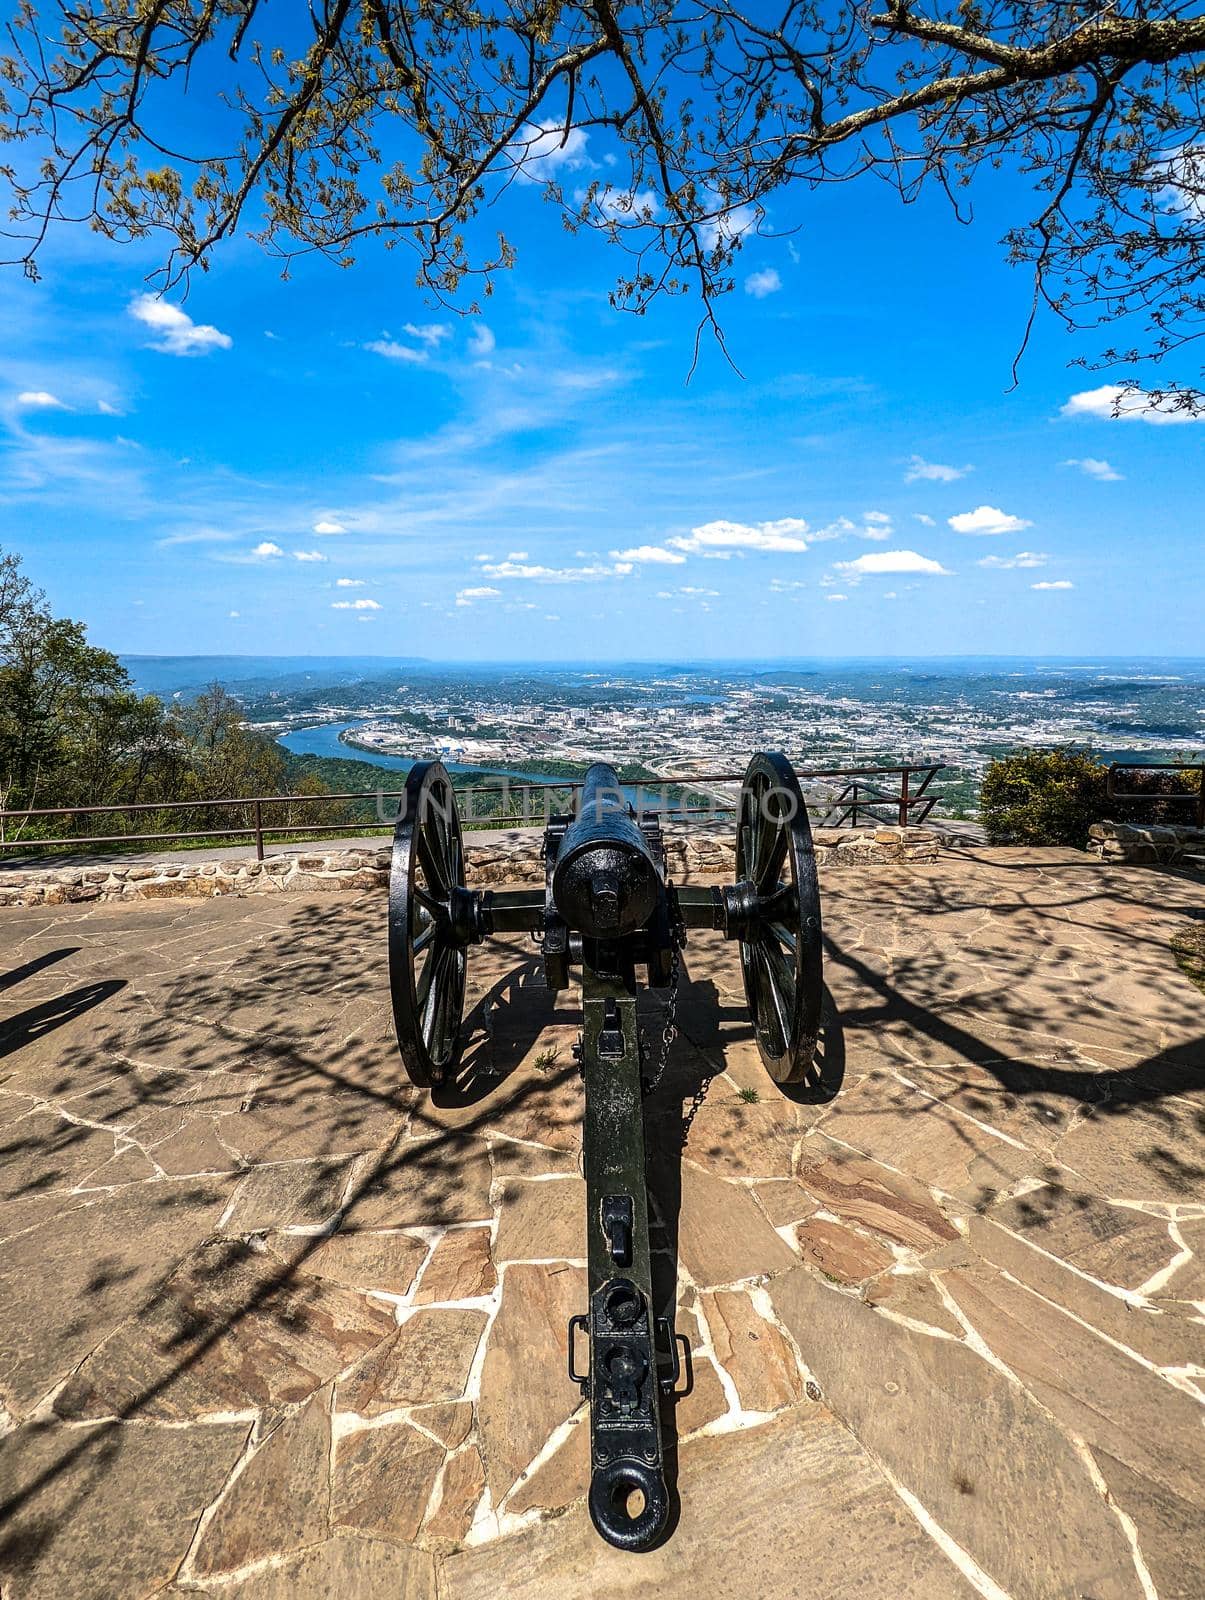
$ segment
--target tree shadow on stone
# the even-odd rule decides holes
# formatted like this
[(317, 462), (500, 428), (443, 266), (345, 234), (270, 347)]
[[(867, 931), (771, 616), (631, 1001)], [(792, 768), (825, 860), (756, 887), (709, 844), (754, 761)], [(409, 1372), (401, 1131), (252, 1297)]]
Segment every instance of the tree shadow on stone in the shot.
[(80, 946), (73, 946), (46, 952), (35, 958), (0, 975), (0, 992), (15, 986), (55, 963), (78, 953)]
[(125, 979), (109, 979), (87, 984), (16, 1014), (0, 1023), (0, 1059), (46, 1036), (57, 1028), (73, 1021), (127, 987)]

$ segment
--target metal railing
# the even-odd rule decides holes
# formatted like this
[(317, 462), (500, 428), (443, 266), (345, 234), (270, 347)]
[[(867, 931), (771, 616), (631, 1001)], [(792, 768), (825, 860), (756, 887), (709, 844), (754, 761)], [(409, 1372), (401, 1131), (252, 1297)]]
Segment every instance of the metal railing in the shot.
[[(20, 851), (32, 856), (82, 847), (119, 847), (224, 839), (253, 841), (258, 861), (265, 859), (265, 841), (282, 835), (327, 837), (342, 834), (367, 835), (392, 828), (397, 805), (405, 790), (384, 790), (179, 801), (0, 810), (0, 852)], [(837, 796), (807, 801), (808, 809), (829, 826), (857, 826), (859, 816), (906, 825), (925, 820), (938, 797), (925, 793), (941, 765), (909, 766), (796, 770), (800, 781), (847, 780)], [(568, 796), (583, 787), (580, 779), (505, 781), (498, 787), (470, 786), (455, 791), (468, 827), (543, 826), (549, 814), (548, 799), (558, 789)], [(737, 796), (728, 801), (707, 791), (711, 785), (742, 785), (744, 773), (691, 773), (620, 781), (625, 790), (633, 791), (643, 814), (700, 821), (711, 815), (733, 813), (737, 808)], [(245, 822), (235, 827), (195, 826), (173, 831), (88, 833), (12, 837), (11, 826), (36, 819), (102, 817), (139, 817), (149, 815), (215, 813), (223, 821), (233, 810), (247, 813)], [(345, 822), (265, 821), (266, 807), (288, 812), (294, 807), (372, 802), (376, 815)], [(499, 798), (505, 808), (518, 795), (521, 809), (475, 813), (474, 798), (482, 795)], [(687, 803), (666, 804), (665, 791), (678, 789)], [(880, 784), (894, 775), (899, 778), (898, 790), (887, 791)], [(650, 806), (645, 798), (660, 787), (663, 803)], [(888, 819), (878, 814), (885, 805), (892, 811)], [(692, 805), (691, 790), (704, 791)], [(543, 800), (538, 808), (530, 803), (536, 794)], [(836, 822), (829, 821), (837, 809), (840, 813)]]
[[(1205, 762), (1153, 762), (1112, 762), (1108, 770), (1106, 792), (1110, 799), (1165, 805), (1177, 803), (1191, 805), (1195, 808), (1195, 826), (1205, 829)], [(1124, 790), (1119, 788), (1116, 775), (1121, 772), (1196, 772), (1199, 776), (1197, 792), (1170, 792), (1159, 790)]]
[[(938, 764), (924, 767), (907, 766), (881, 769), (866, 769), (848, 774), (850, 780), (832, 802), (824, 821), (826, 825), (839, 827), (848, 819), (849, 825), (857, 828), (860, 813), (878, 821), (890, 821), (901, 826), (922, 824), (932, 810), (938, 797), (927, 792), (933, 779), (942, 767)], [(889, 774), (899, 774), (899, 785), (895, 791), (885, 790), (882, 786), (883, 777)], [(885, 818), (879, 814), (885, 807), (891, 815)], [(874, 782), (865, 781), (868, 776), (875, 778)], [(920, 780), (913, 786), (913, 775)]]

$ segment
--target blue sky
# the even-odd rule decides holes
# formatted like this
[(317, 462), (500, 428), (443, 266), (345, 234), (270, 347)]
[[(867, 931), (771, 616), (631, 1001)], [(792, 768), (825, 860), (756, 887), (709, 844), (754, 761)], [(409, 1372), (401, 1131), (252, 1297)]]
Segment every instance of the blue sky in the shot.
[[(59, 611), (85, 619), (95, 642), (126, 653), (401, 654), (460, 660), (916, 654), (1200, 654), (1205, 424), (1109, 415), (1108, 375), (1066, 365), (1085, 348), (1051, 321), (1040, 322), (1013, 390), (1009, 370), (1029, 304), (1025, 273), (1006, 267), (997, 241), (1026, 198), (1003, 177), (997, 190), (980, 189), (975, 225), (960, 227), (939, 201), (906, 208), (876, 182), (778, 199), (767, 225), (788, 237), (747, 238), (721, 316), (740, 378), (706, 340), (698, 372), (686, 383), (698, 304), (667, 300), (639, 320), (609, 309), (606, 294), (624, 261), (593, 236), (569, 237), (534, 184), (513, 184), (499, 218), (520, 254), (479, 317), (463, 318), (422, 300), (407, 255), (368, 248), (351, 271), (303, 258), (287, 282), (253, 244), (235, 241), (182, 296), (146, 300), (153, 250), (110, 245), (81, 231), (56, 236), (42, 261), (42, 283), (0, 270), (0, 546), (18, 550)], [(583, 182), (594, 158), (588, 142), (577, 150)]]

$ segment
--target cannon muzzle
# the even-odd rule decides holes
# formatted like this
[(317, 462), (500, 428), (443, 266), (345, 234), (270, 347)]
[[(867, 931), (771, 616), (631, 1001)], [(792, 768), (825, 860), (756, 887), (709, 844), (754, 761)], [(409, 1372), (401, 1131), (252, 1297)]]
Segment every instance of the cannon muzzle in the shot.
[(615, 939), (631, 934), (648, 922), (662, 888), (660, 873), (649, 845), (623, 797), (615, 769), (604, 763), (594, 763), (586, 773), (579, 815), (566, 831), (559, 849), (552, 882), (553, 898), (558, 912), (570, 928), (592, 938)]

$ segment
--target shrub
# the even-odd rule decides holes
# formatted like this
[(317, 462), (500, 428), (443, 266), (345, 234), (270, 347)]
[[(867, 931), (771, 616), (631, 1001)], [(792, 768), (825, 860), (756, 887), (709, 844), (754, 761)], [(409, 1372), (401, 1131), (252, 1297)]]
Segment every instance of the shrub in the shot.
[(1057, 844), (1084, 847), (1090, 824), (1105, 818), (1118, 807), (1106, 798), (1107, 770), (1089, 751), (1069, 747), (1050, 750), (1030, 750), (995, 759), (987, 766), (980, 790), (980, 817), (991, 843)]

